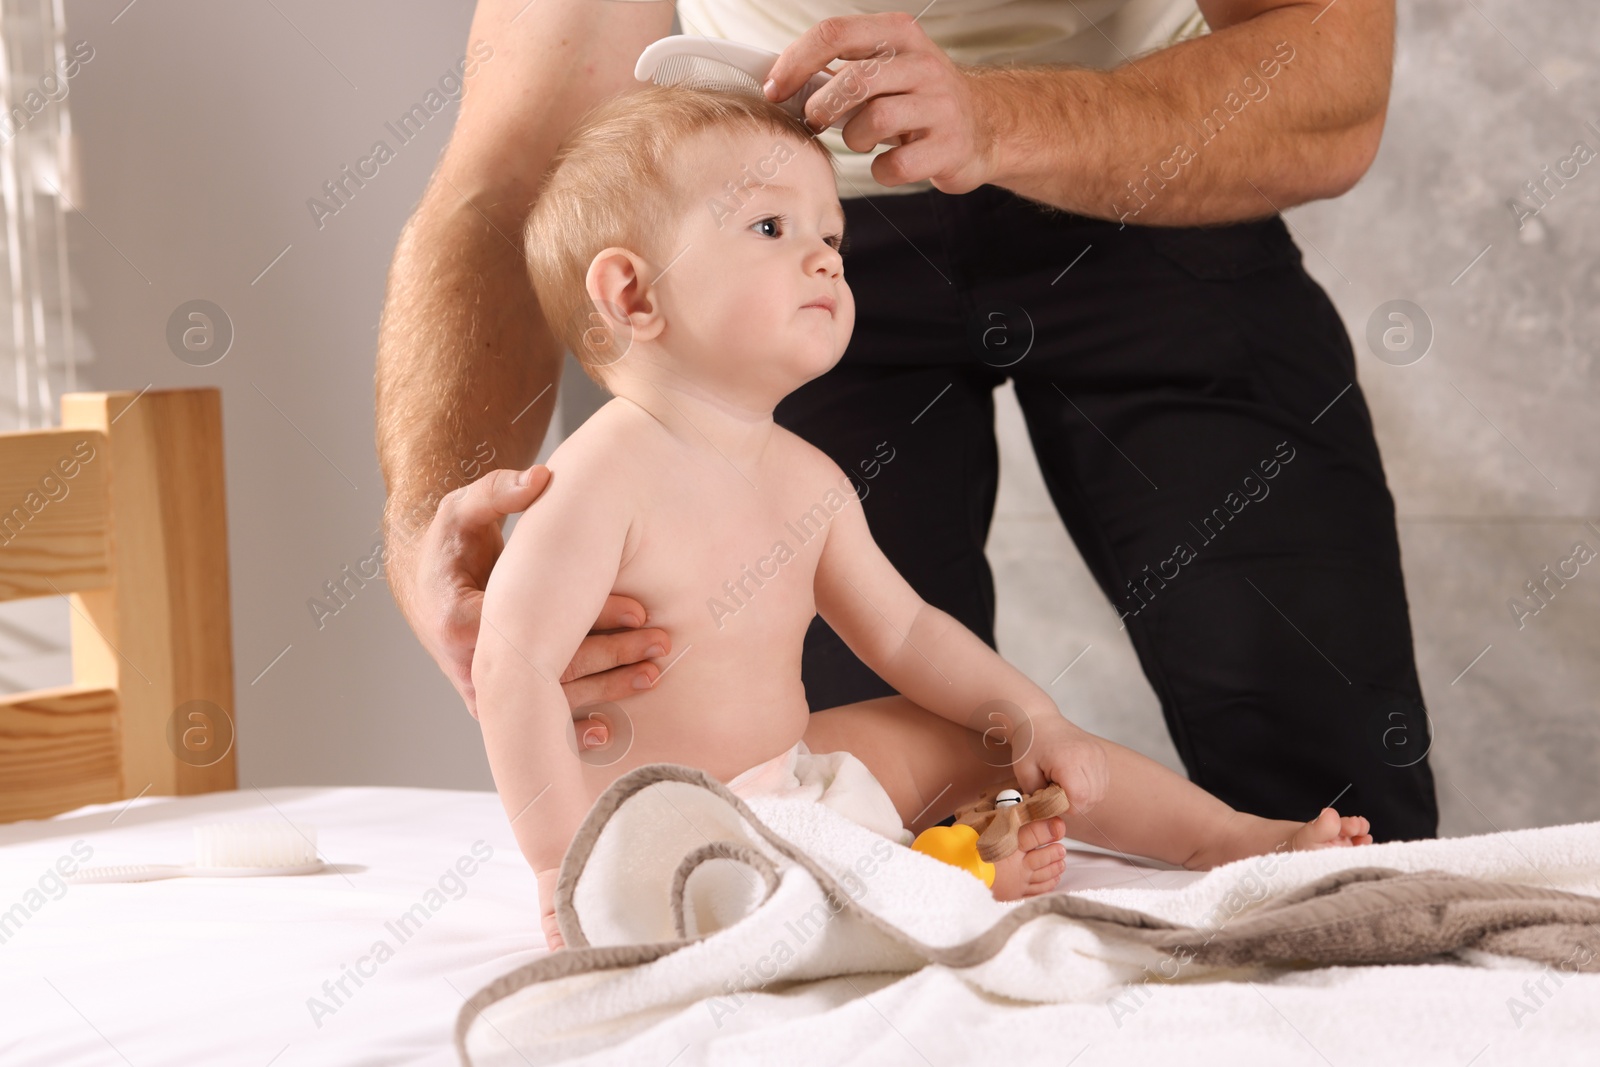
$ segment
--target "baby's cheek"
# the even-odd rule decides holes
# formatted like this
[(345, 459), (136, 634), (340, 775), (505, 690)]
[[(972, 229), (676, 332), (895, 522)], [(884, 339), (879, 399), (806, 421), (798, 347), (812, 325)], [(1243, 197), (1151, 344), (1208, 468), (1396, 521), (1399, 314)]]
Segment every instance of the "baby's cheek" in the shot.
[(706, 342), (721, 347), (747, 352), (755, 345), (763, 341), (770, 342), (776, 330), (769, 316), (763, 316), (760, 312), (752, 313), (753, 309), (758, 309), (771, 302), (719, 298), (705, 308), (705, 315), (698, 327), (697, 331)]

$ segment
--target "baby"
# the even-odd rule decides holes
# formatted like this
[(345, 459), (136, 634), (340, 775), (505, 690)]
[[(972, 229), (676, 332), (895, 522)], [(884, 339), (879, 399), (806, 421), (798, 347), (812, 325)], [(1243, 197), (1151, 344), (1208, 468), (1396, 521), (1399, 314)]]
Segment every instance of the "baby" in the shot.
[[(1164, 766), (1070, 724), (1047, 694), (952, 617), (924, 602), (876, 547), (849, 477), (830, 457), (774, 422), (773, 409), (787, 394), (835, 366), (851, 337), (855, 310), (843, 269), (844, 220), (829, 152), (802, 125), (765, 99), (654, 85), (609, 101), (587, 115), (556, 154), (524, 231), (530, 273), (544, 320), (612, 397), (549, 457), (550, 486), (517, 523), (487, 585), (472, 672), (489, 765), (519, 846), (537, 875), (545, 932), (552, 948), (562, 947), (552, 914), (555, 876), (576, 829), (598, 795), (623, 772), (652, 761), (695, 765), (745, 796), (774, 791), (807, 794), (904, 843), (996, 782), (1014, 777), (1025, 792), (1059, 782), (1073, 805), (1065, 816), (1024, 825), (1016, 852), (998, 864), (993, 894), (1006, 901), (1054, 889), (1064, 867), (1063, 835), (1197, 869), (1272, 850), (1369, 843), (1367, 820), (1325, 809), (1311, 823), (1279, 822), (1237, 812)], [(581, 744), (559, 679), (611, 592), (636, 598), (672, 639), (655, 685), (609, 708), (604, 746)], [(800, 675), (804, 633), (819, 612), (853, 652), (900, 695), (810, 713)]]

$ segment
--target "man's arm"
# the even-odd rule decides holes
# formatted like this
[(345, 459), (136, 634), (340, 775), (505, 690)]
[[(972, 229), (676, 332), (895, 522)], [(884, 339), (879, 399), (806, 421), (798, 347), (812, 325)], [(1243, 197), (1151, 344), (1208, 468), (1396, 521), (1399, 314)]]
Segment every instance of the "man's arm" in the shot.
[(1263, 217), (1301, 202), (1343, 194), (1368, 169), (1381, 139), (1391, 79), (1395, 0), (1195, 0), (1212, 32), (1135, 58), (1109, 71), (1058, 64), (1009, 66), (955, 64), (907, 12), (836, 16), (819, 21), (781, 52), (763, 89), (770, 100), (784, 100), (836, 58), (848, 61), (805, 107), (813, 128), (822, 129), (849, 109), (856, 114), (843, 128), (844, 143), (862, 153), (881, 143), (898, 146), (873, 158), (873, 178), (888, 187), (925, 179), (949, 194), (965, 193), (987, 182), (1074, 213), (1146, 225), (1203, 225)]
[(1199, 225), (1265, 217), (1294, 205), (1344, 194), (1366, 172), (1376, 154), (1382, 133), (1391, 82), (1395, 0), (1196, 0), (1212, 32), (1135, 59), (1110, 71), (1048, 67), (961, 67), (971, 77), (992, 138), (990, 183), (1077, 214), (1143, 225)]
[[(418, 207), (402, 231), (392, 262), (379, 329), (376, 383), (378, 455), (388, 491), (384, 514), (388, 577), (395, 600), (428, 649), (472, 707), (468, 665), (477, 631), (477, 596), (501, 547), (503, 515), (528, 506), (544, 484), (539, 471), (528, 486), (516, 486), (511, 470), (497, 470), (480, 486), (462, 490), (489, 466), (526, 467), (549, 428), (563, 354), (534, 300), (521, 248), (521, 229), (547, 163), (577, 117), (607, 97), (639, 88), (632, 67), (645, 45), (671, 31), (672, 2), (606, 3), (593, 0), (480, 0), (471, 23), (468, 54), (477, 69), (465, 80), (457, 124)], [(632, 657), (661, 634), (634, 634)], [(625, 625), (618, 606), (601, 626)], [(447, 510), (439, 502), (454, 490)]]

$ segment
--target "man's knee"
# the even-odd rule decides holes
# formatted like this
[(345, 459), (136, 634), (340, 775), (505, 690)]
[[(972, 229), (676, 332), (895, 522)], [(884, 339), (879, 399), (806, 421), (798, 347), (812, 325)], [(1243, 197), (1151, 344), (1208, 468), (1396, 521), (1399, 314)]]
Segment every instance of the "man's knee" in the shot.
[(1337, 800), (1341, 812), (1368, 816), (1379, 841), (1436, 834), (1437, 811), (1428, 759), (1433, 730), (1417, 684), (1403, 590), (1399, 579), (1373, 569), (1311, 560), (1252, 565), (1244, 561), (1211, 571), (1203, 580), (1172, 589), (1153, 634), (1182, 635), (1182, 640), (1144, 640), (1161, 673), (1158, 686), (1180, 753), (1194, 780), (1234, 807), (1265, 817), (1306, 820)]

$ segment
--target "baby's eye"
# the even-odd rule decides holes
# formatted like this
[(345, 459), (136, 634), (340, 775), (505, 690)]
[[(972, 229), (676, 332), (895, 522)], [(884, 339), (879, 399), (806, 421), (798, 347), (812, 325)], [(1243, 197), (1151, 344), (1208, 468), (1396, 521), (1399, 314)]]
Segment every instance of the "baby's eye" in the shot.
[(781, 228), (784, 221), (783, 216), (773, 216), (758, 220), (752, 227), (757, 227), (771, 225)]

